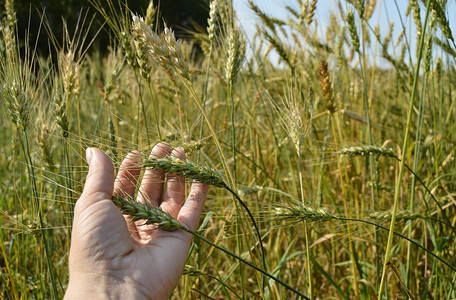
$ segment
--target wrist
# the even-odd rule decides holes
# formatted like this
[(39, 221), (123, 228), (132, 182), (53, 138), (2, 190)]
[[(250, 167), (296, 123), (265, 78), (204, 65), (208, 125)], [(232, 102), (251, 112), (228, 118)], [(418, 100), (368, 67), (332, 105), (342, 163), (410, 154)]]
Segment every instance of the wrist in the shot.
[(84, 274), (76, 276), (70, 276), (70, 278), (64, 299), (103, 299), (112, 299), (109, 294), (110, 290), (107, 285), (109, 285), (103, 276), (87, 275)]
[(71, 276), (68, 285), (64, 298), (66, 300), (81, 299), (85, 300), (90, 299), (102, 300), (107, 299), (145, 299), (147, 298), (138, 287), (131, 286), (127, 283), (106, 276), (95, 274), (79, 274), (76, 276)]

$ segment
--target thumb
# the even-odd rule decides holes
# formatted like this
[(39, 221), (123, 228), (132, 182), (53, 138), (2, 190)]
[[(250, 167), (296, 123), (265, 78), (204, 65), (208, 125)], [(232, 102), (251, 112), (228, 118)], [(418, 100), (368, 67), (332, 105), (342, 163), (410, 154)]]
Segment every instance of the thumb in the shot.
[(89, 170), (84, 187), (83, 193), (79, 201), (83, 202), (85, 203), (79, 203), (84, 206), (88, 206), (104, 199), (110, 199), (112, 196), (114, 185), (114, 167), (109, 157), (102, 151), (96, 148), (88, 148), (86, 151), (86, 156), (89, 166)]

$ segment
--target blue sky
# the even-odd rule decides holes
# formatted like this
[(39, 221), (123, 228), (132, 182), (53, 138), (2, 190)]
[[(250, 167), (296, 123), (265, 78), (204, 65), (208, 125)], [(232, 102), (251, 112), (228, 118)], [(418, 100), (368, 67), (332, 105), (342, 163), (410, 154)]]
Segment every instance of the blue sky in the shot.
[[(376, 8), (370, 21), (374, 28), (379, 21), (381, 32), (381, 36), (385, 36), (391, 22), (394, 22), (393, 42), (402, 31), (400, 17), (401, 15), (406, 28), (410, 28), (411, 32), (407, 32), (408, 37), (415, 35), (414, 24), (411, 18), (406, 18), (405, 15), (409, 0), (404, 0), (378, 0)], [(294, 8), (299, 11), (297, 0), (253, 0), (254, 3), (267, 14), (286, 20), (286, 18), (289, 14), (285, 8), (286, 5)], [(233, 0), (239, 21), (244, 29), (250, 37), (255, 30), (254, 25), (258, 20), (249, 8), (246, 0)], [(337, 11), (336, 0), (319, 0), (315, 17), (318, 22), (319, 31), (322, 32), (321, 37), (329, 22), (330, 11)], [(447, 11), (450, 25), (454, 35), (456, 35), (456, 0), (449, 0)], [(415, 43), (415, 37), (410, 40), (412, 47), (412, 53), (414, 53)], [(351, 6), (345, 1), (341, 1), (344, 8), (348, 9)], [(424, 9), (420, 9), (423, 15), (421, 19), (424, 19)]]

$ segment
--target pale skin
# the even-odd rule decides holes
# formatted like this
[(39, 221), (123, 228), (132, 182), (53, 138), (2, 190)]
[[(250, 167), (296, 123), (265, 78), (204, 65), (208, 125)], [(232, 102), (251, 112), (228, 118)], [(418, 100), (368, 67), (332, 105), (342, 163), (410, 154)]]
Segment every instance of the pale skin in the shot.
[[(69, 259), (69, 269), (70, 279), (64, 299), (167, 299), (179, 281), (187, 258), (192, 238), (190, 234), (181, 230), (170, 232), (155, 229), (149, 225), (144, 226), (144, 221), (131, 223), (128, 217), (122, 215), (119, 210), (110, 200), (113, 194), (122, 194), (133, 198), (140, 174), (139, 162), (141, 154), (136, 151), (129, 154), (122, 163), (116, 178), (111, 160), (100, 149), (90, 148), (86, 151), (89, 171), (82, 195), (75, 204), (73, 226)], [(196, 231), (208, 190), (208, 185), (197, 182), (192, 183), (188, 196), (185, 198), (185, 178), (171, 175), (165, 176), (160, 170), (146, 170), (142, 179), (136, 200), (150, 205), (159, 206), (189, 229)], [(160, 143), (153, 148), (151, 156), (157, 158), (172, 154), (184, 160), (185, 158), (182, 147), (172, 150), (168, 144)]]

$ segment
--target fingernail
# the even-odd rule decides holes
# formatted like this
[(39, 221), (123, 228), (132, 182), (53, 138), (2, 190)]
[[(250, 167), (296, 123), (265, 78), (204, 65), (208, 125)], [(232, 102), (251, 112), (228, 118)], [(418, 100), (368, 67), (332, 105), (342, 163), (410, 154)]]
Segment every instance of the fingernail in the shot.
[(88, 165), (90, 165), (92, 160), (93, 155), (93, 151), (92, 148), (87, 148), (86, 151), (86, 158)]

